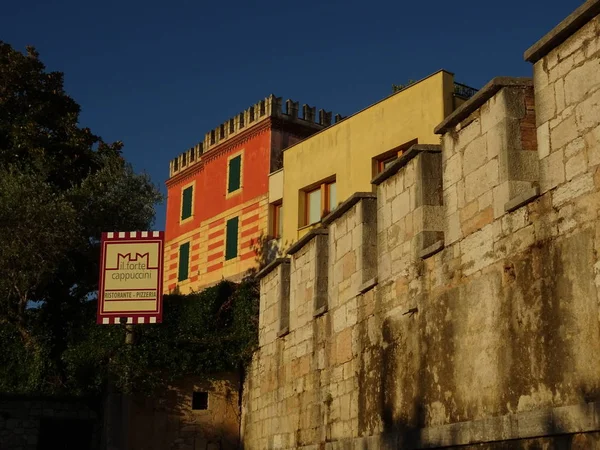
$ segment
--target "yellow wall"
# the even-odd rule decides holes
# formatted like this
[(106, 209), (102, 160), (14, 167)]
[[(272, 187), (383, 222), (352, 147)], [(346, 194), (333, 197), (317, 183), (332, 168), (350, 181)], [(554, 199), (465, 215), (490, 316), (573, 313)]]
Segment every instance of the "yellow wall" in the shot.
[(443, 71), (439, 71), (404, 89), (291, 147), (284, 151), (283, 226), (283, 244), (290, 245), (310, 229), (300, 228), (299, 213), (299, 191), (332, 175), (336, 176), (338, 204), (342, 202), (354, 193), (361, 191), (372, 191), (371, 180), (373, 176), (373, 158), (415, 139), (421, 144), (439, 144), (439, 138), (432, 130), (454, 109), (453, 88), (453, 74)]

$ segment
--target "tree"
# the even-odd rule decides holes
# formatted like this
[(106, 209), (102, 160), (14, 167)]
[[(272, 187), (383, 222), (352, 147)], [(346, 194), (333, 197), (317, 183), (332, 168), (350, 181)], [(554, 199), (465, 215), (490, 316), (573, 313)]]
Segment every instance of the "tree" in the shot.
[[(0, 319), (5, 335), (19, 336), (22, 341), (15, 346), (24, 346), (29, 355), (44, 355), (45, 364), (53, 365), (56, 386), (64, 383), (65, 369), (61, 356), (66, 348), (73, 323), (81, 318), (81, 311), (97, 290), (100, 232), (114, 230), (148, 230), (154, 222), (154, 206), (163, 199), (158, 189), (145, 174), (136, 174), (122, 156), (122, 142), (108, 143), (78, 124), (80, 107), (64, 90), (62, 72), (47, 72), (35, 49), (29, 46), (25, 55), (0, 40)], [(40, 308), (34, 311), (27, 308), (34, 301)]]

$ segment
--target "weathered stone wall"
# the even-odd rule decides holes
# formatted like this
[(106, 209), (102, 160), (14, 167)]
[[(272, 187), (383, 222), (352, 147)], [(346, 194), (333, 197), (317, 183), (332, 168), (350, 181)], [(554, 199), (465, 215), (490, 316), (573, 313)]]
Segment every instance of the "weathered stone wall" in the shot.
[[(43, 398), (13, 397), (0, 397), (0, 449), (13, 450), (37, 450), (62, 445), (72, 445), (75, 439), (81, 439), (88, 445), (81, 450), (94, 450), (100, 448), (101, 422), (98, 417), (98, 408), (87, 406), (84, 401), (74, 400), (64, 400)], [(61, 434), (61, 423), (69, 431), (68, 435)], [(76, 425), (80, 429), (73, 429)]]
[[(291, 247), (287, 260), (277, 260), (261, 272), (261, 343), (247, 377), (243, 401), (243, 438), (245, 449), (381, 449), (385, 448), (586, 449), (600, 448), (600, 295), (600, 81), (598, 44), (600, 1), (589, 1), (537, 51), (534, 80), (497, 77), (435, 129), (442, 135), (442, 147), (416, 145), (374, 180), (376, 195), (358, 193), (342, 204), (316, 229)], [(289, 283), (289, 299), (281, 287)]]
[[(238, 396), (239, 384), (238, 377), (233, 374), (218, 374), (211, 380), (189, 377), (150, 397), (137, 396), (132, 400), (129, 428), (129, 450), (161, 450), (165, 449), (180, 450), (230, 450), (237, 449), (239, 445), (240, 417)], [(208, 392), (208, 408), (203, 410), (192, 409), (192, 397), (195, 392)]]

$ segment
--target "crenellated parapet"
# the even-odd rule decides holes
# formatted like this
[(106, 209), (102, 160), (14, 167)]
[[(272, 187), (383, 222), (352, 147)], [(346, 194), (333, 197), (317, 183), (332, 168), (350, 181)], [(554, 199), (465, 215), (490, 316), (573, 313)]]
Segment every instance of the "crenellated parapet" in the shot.
[[(231, 140), (245, 132), (249, 129), (269, 118), (276, 118), (287, 123), (299, 125), (317, 130), (328, 127), (332, 124), (332, 113), (321, 109), (317, 111), (316, 107), (305, 104), (300, 109), (299, 102), (288, 99), (283, 104), (282, 97), (271, 95), (253, 105), (206, 133), (203, 140), (170, 161), (169, 173), (171, 177), (200, 162), (204, 154), (226, 142)], [(343, 119), (338, 113), (334, 119), (336, 123)]]

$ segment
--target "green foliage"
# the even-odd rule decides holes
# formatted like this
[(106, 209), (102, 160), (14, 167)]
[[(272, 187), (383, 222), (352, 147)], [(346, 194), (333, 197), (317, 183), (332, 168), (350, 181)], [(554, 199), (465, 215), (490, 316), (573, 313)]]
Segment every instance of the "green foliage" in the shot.
[[(72, 334), (81, 326), (90, 327), (93, 322), (92, 305), (88, 301), (97, 291), (100, 232), (105, 231), (150, 230), (154, 220), (154, 207), (163, 197), (146, 174), (136, 174), (121, 154), (122, 142), (106, 143), (87, 128), (78, 125), (80, 106), (63, 91), (63, 73), (46, 71), (35, 49), (29, 47), (25, 55), (0, 40), (0, 339), (5, 349), (11, 349), (1, 357), (0, 390), (51, 391), (65, 389), (68, 376), (63, 355), (72, 341)], [(33, 302), (37, 302), (39, 310), (26, 309)]]
[[(0, 391), (23, 392), (66, 393), (74, 395), (100, 395), (110, 379), (121, 391), (152, 392), (155, 388), (186, 375), (200, 375), (208, 377), (217, 372), (237, 371), (248, 363), (257, 345), (259, 292), (257, 282), (249, 279), (237, 284), (225, 281), (201, 292), (187, 295), (167, 295), (164, 300), (164, 320), (162, 324), (133, 326), (134, 345), (125, 344), (126, 327), (118, 325), (98, 325), (94, 324), (96, 302), (88, 302), (80, 306), (70, 322), (65, 323), (66, 347), (61, 353), (62, 375), (49, 358), (51, 340), (40, 340), (39, 354), (30, 353), (18, 337), (18, 331), (9, 327), (0, 328), (0, 344), (6, 349), (0, 356)], [(43, 336), (46, 322), (41, 311), (31, 311), (32, 316), (31, 324), (39, 327), (37, 336)], [(61, 379), (62, 385), (52, 382)]]
[(417, 81), (415, 80), (410, 79), (407, 83), (408, 84), (400, 84), (398, 85), (392, 84), (392, 93), (394, 93), (406, 88), (407, 87), (415, 83)]

